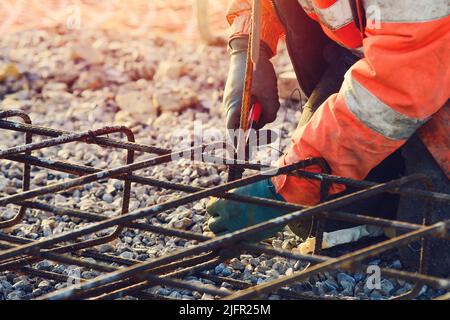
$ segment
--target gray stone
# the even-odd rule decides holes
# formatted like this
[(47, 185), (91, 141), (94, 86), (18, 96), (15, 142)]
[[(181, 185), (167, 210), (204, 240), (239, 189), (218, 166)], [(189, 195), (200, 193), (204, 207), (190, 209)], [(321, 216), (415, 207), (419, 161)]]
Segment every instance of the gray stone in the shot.
[(354, 277), (355, 281), (359, 283), (360, 282), (366, 279), (366, 275), (364, 273), (358, 272), (356, 273), (355, 273), (353, 277)]
[(286, 276), (290, 276), (294, 274), (294, 269), (292, 268), (288, 268), (285, 273)]
[(391, 295), (395, 288), (394, 284), (390, 281), (386, 279), (383, 279), (381, 282), (381, 291), (383, 295), (387, 296)]
[(276, 239), (275, 238), (272, 242), (272, 246), (275, 248), (281, 249), (283, 245), (283, 241)]
[(171, 298), (177, 299), (178, 300), (182, 299), (182, 295), (178, 292), (177, 291), (173, 291), (169, 296)]
[(222, 263), (220, 264), (219, 265), (215, 267), (214, 271), (216, 275), (221, 275), (223, 271), (226, 267), (225, 264)]
[(177, 216), (170, 221), (169, 226), (170, 227), (177, 229), (183, 230), (187, 230), (193, 223), (192, 219), (188, 218), (183, 218), (179, 219)]
[(44, 261), (41, 261), (36, 264), (36, 268), (39, 270), (49, 270), (52, 265), (53, 265), (50, 261), (46, 260), (42, 260)]
[(172, 291), (165, 288), (161, 288), (160, 290), (159, 288), (158, 294), (162, 295), (163, 296), (169, 296), (172, 292)]
[(284, 241), (283, 241), (282, 245), (282, 249), (284, 250), (288, 250), (288, 251), (293, 249), (295, 247), (296, 243), (297, 242), (293, 239), (288, 239)]
[(230, 261), (230, 267), (236, 270), (243, 271), (245, 268), (244, 264), (238, 259), (235, 258)]
[(112, 245), (106, 244), (104, 244), (100, 246), (98, 250), (99, 250), (100, 253), (105, 253), (112, 252), (114, 251), (114, 247)]
[(43, 293), (42, 289), (38, 288), (39, 289), (35, 289), (32, 293), (34, 297), (38, 297), (42, 295), (43, 295)]
[(64, 273), (66, 270), (67, 269), (66, 266), (65, 266), (61, 264), (57, 265), (53, 270), (54, 272), (59, 273)]
[(358, 296), (366, 296), (367, 298), (367, 295), (364, 289), (365, 289), (366, 285), (365, 283), (361, 281), (356, 286), (354, 290), (354, 294)]
[(294, 266), (294, 270), (298, 271), (299, 270), (303, 267), (303, 263), (301, 261), (297, 261)]
[(233, 272), (232, 271), (230, 268), (226, 267), (222, 270), (222, 273), (221, 273), (223, 277), (227, 277), (231, 276)]
[(287, 269), (286, 265), (280, 262), (275, 262), (272, 267), (275, 270), (280, 274), (285, 274), (288, 268)]
[(32, 291), (33, 289), (29, 282), (25, 280), (21, 280), (13, 285), (13, 289), (17, 291), (21, 291), (25, 293), (33, 292)]
[(93, 279), (97, 276), (91, 271), (83, 271), (81, 274), (81, 278), (86, 279)]
[(370, 295), (370, 299), (373, 300), (382, 300), (383, 298), (382, 293), (380, 291), (374, 290)]
[(105, 193), (102, 198), (102, 200), (109, 204), (113, 203), (114, 199), (114, 198), (111, 194)]
[(137, 260), (142, 261), (147, 261), (145, 260), (149, 259), (149, 255), (147, 254), (140, 254), (137, 256)]
[(11, 209), (6, 209), (6, 210), (2, 215), (3, 220), (7, 220), (6, 221), (13, 219), (17, 214), (17, 211), (15, 211)]
[(419, 296), (425, 295), (427, 292), (429, 288), (427, 288), (429, 287), (425, 285), (425, 287), (424, 285), (419, 293)]
[(38, 284), (38, 288), (45, 291), (51, 289), (52, 287), (50, 283), (48, 281), (44, 280), (42, 281)]
[(133, 253), (131, 252), (126, 251), (120, 254), (121, 259), (122, 258), (125, 259), (129, 259), (129, 260), (133, 259)]
[(124, 237), (123, 240), (125, 242), (128, 244), (134, 243), (133, 242), (133, 238), (129, 237)]
[(12, 292), (7, 295), (7, 300), (23, 300), (25, 295), (26, 294), (22, 291), (18, 290)]
[(58, 283), (60, 284), (56, 284), (54, 287), (55, 290), (59, 290), (63, 289), (67, 287), (67, 284), (65, 283)]
[(325, 289), (327, 293), (332, 292), (336, 292), (338, 290), (339, 286), (339, 285), (336, 281), (329, 279), (328, 279), (323, 282)]
[(1, 283), (2, 286), (4, 291), (7, 292), (9, 292), (13, 290), (13, 285), (9, 282), (5, 280), (4, 279)]
[(231, 284), (227, 282), (223, 282), (221, 286), (222, 288), (234, 290), (233, 284), (232, 286)]
[(262, 278), (258, 278), (257, 281), (256, 285), (257, 284), (258, 285), (262, 284), (266, 282), (266, 280)]
[(343, 289), (347, 293), (353, 292), (354, 289), (356, 285), (356, 282), (354, 278), (349, 275), (345, 273), (339, 273), (337, 276), (337, 280), (340, 286), (341, 285)]
[(323, 282), (317, 281), (319, 282), (316, 282), (314, 290), (314, 293), (318, 295), (323, 296), (326, 294), (326, 288)]
[(389, 267), (393, 269), (401, 270), (403, 267), (403, 266), (400, 260), (395, 260)]

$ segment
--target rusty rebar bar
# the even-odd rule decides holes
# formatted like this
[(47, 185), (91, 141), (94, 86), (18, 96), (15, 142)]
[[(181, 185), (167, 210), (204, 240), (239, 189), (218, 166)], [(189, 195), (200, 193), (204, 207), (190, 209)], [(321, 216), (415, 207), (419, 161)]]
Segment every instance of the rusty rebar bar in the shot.
[[(22, 119), (25, 124), (31, 125), (32, 123), (31, 118), (25, 113), (18, 110), (0, 111), (0, 119), (11, 117), (18, 117)], [(10, 227), (16, 224), (25, 216), (27, 208), (23, 206), (21, 206), (18, 213), (12, 218), (6, 221), (0, 222), (0, 229)], [(23, 171), (22, 186), (22, 191), (27, 191), (30, 189), (31, 171), (31, 165), (27, 163), (24, 163)], [(30, 132), (25, 132), (25, 144), (31, 144), (33, 134)], [(25, 153), (26, 156), (31, 156), (31, 151)]]

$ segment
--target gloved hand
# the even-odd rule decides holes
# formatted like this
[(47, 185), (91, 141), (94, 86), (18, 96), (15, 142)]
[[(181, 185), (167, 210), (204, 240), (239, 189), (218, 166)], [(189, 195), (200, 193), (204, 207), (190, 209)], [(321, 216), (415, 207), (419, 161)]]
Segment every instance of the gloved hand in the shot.
[[(223, 103), (225, 108), (227, 120), (227, 129), (238, 129), (240, 126), (240, 117), (245, 77), (247, 56), (248, 40), (244, 38), (238, 38), (230, 41), (231, 53), (231, 58), (230, 67), (224, 94), (224, 99)], [(261, 104), (263, 109), (258, 129), (269, 123), (273, 122), (276, 118), (277, 113), (280, 107), (277, 84), (277, 80), (274, 68), (270, 60), (270, 51), (262, 42), (259, 61), (253, 77), (252, 94), (253, 104), (256, 98)]]
[[(209, 227), (211, 231), (217, 235), (233, 232), (242, 229), (264, 222), (289, 213), (289, 211), (255, 205), (220, 199), (221, 200), (213, 199), (207, 207), (207, 211), (212, 217), (209, 222)], [(280, 201), (285, 201), (281, 196), (277, 194), (273, 185), (270, 179), (236, 189), (231, 193), (242, 195), (263, 198)], [(283, 229), (277, 228), (271, 229), (249, 236), (246, 240), (252, 242), (258, 242), (271, 237)]]

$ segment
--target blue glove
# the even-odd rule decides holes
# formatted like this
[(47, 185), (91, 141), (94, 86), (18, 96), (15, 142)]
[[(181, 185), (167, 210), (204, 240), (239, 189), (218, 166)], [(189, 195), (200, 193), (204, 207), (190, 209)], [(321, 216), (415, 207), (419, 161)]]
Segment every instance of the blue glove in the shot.
[[(229, 200), (215, 199), (207, 206), (207, 211), (212, 217), (209, 222), (209, 228), (214, 234), (219, 235), (232, 232), (252, 226), (284, 215), (293, 211), (288, 211), (270, 207), (265, 207), (252, 204), (242, 203)], [(263, 198), (280, 201), (285, 201), (281, 196), (277, 194), (273, 185), (270, 179), (269, 179), (237, 189), (231, 192), (238, 195)], [(252, 242), (258, 242), (270, 238), (283, 229), (283, 228), (270, 229), (250, 236), (245, 240)]]

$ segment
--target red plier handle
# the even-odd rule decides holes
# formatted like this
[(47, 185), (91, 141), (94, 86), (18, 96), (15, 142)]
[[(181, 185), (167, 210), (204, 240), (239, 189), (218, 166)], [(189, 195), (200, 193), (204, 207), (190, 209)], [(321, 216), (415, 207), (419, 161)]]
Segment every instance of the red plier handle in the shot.
[(262, 106), (259, 101), (256, 101), (253, 105), (251, 109), (249, 117), (248, 130), (246, 138), (246, 143), (248, 143), (249, 142), (250, 132), (251, 129), (255, 130), (259, 129), (258, 128), (262, 113)]
[(262, 106), (259, 101), (256, 101), (253, 105), (251, 111), (250, 110), (249, 124), (248, 128), (251, 129), (257, 129), (258, 125), (258, 124), (260, 121), (262, 113)]

